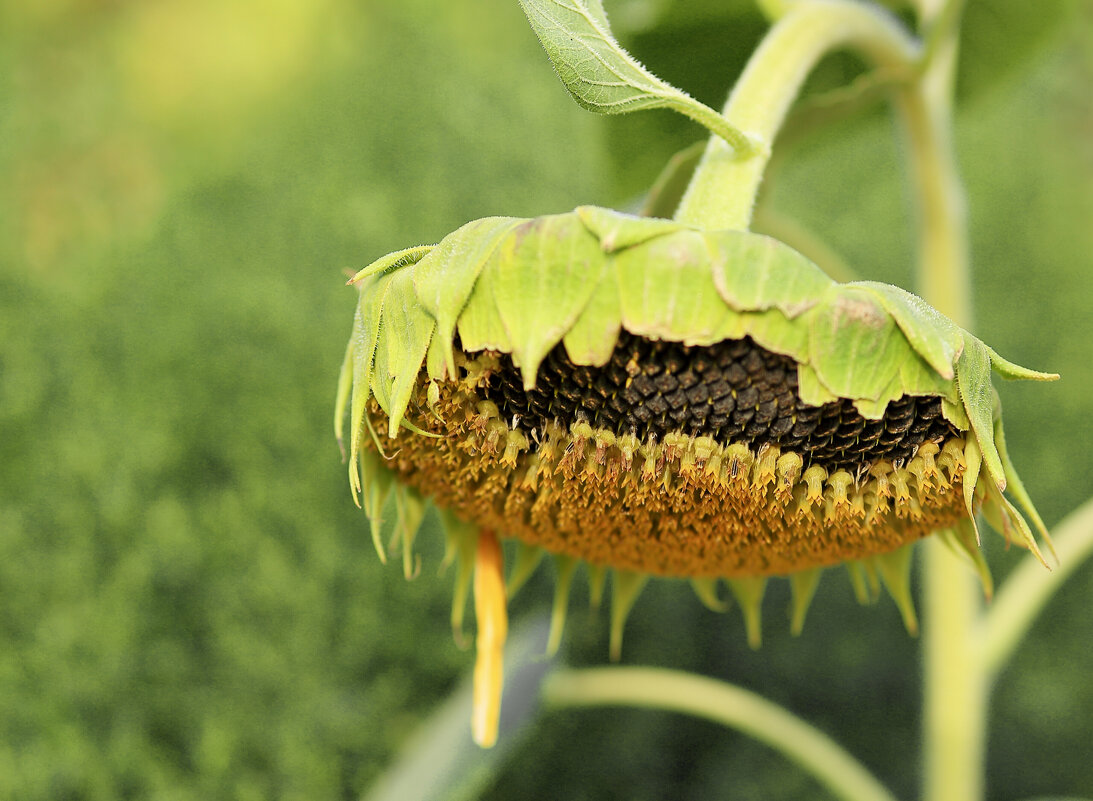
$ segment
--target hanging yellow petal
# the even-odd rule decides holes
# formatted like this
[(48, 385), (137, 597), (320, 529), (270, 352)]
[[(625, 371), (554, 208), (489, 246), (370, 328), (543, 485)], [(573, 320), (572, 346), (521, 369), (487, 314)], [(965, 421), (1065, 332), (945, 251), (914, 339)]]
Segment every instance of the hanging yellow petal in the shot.
[(477, 625), (476, 654), (473, 684), (472, 736), (478, 745), (486, 749), (496, 744), (503, 682), (503, 649), (507, 634), (507, 611), (503, 571), (504, 561), (499, 542), (493, 532), (484, 530), (479, 534), (475, 568), (474, 587), (475, 609)]

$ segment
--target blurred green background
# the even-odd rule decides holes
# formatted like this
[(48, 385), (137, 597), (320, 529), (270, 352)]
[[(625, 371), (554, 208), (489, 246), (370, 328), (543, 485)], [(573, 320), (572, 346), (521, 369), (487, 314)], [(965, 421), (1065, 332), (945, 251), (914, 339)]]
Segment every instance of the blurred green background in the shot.
[[(514, 0), (41, 0), (0, 4), (0, 799), (356, 799), (391, 764), (408, 734), (453, 688), (473, 657), (455, 646), (447, 622), (451, 576), (436, 580), (441, 543), (426, 537), (423, 575), (411, 583), (377, 561), (330, 431), (333, 391), (355, 299), (343, 276), (388, 251), (436, 240), (469, 219), (492, 214), (537, 215), (591, 203), (632, 208), (670, 154), (702, 136), (694, 125), (665, 111), (605, 120), (581, 111), (562, 90)], [(1087, 1), (970, 0), (959, 89), (958, 149), (968, 191), (976, 275), (977, 332), (1013, 361), (1064, 374), (1057, 385), (1002, 386), (1011, 450), (1049, 526), (1092, 493), (1093, 297), (1093, 12)], [(789, 707), (842, 741), (902, 797), (914, 797), (918, 780), (919, 645), (904, 633), (891, 601), (860, 609), (838, 570), (824, 580), (802, 637), (787, 635), (784, 581), (768, 590), (765, 646), (747, 649), (738, 615), (707, 612), (681, 583), (656, 581), (638, 602), (627, 632), (624, 661), (693, 670), (737, 682)], [(820, 799), (825, 791), (771, 750), (708, 724), (659, 713), (606, 710), (552, 714), (541, 719), (487, 784), (486, 799)], [(996, 688), (988, 764), (991, 798), (1093, 794), (1093, 622), (1093, 566), (1085, 565), (1064, 587)], [(911, 285), (908, 195), (891, 117), (879, 107), (799, 140), (768, 183), (775, 206), (823, 234), (864, 276)], [(742, 0), (608, 0), (608, 8), (626, 45), (659, 75), (717, 107), (764, 25)], [(568, 634), (570, 663), (605, 663), (607, 617), (585, 613), (579, 588)], [(512, 605), (518, 620), (549, 602), (548, 569)], [(856, 74), (853, 60), (835, 57), (820, 67), (813, 88), (835, 86)], [(999, 578), (1021, 558), (993, 537), (984, 544)]]

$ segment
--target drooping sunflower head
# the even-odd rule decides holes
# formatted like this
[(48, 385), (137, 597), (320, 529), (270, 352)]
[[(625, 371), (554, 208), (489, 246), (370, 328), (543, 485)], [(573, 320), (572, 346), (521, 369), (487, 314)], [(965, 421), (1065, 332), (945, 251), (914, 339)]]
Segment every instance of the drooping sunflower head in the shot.
[(841, 563), (854, 565), (853, 576), (880, 574), (914, 628), (906, 580), (910, 543), (938, 532), (970, 557), (988, 582), (974, 521), (979, 509), (1006, 537), (1037, 551), (1028, 522), (1002, 492), (1007, 488), (1036, 528), (1044, 529), (1006, 455), (991, 372), (1010, 378), (1053, 379), (1010, 363), (916, 297), (892, 286), (868, 282), (837, 284), (794, 250), (770, 238), (744, 231), (704, 231), (666, 220), (632, 217), (593, 206), (534, 219), (488, 218), (467, 224), (434, 246), (393, 253), (353, 277), (361, 295), (339, 385), (336, 428), (340, 440), (348, 410), (351, 485), (375, 523), (388, 493), (393, 489), (407, 568), (425, 497), (441, 508), (461, 570), (454, 619), (459, 622), (473, 554), (499, 565), (494, 537), (516, 540), (521, 552), (508, 591), (524, 579), (543, 550), (558, 558), (560, 588), (555, 645), (574, 563), (587, 563), (597, 595), (606, 569), (613, 569), (612, 652), (617, 656), (625, 615), (648, 575), (688, 577), (702, 600), (717, 607), (716, 581), (725, 579), (743, 608), (750, 641), (759, 642), (759, 606), (767, 576), (790, 576), (795, 595), (794, 628), (799, 628), (821, 568)]

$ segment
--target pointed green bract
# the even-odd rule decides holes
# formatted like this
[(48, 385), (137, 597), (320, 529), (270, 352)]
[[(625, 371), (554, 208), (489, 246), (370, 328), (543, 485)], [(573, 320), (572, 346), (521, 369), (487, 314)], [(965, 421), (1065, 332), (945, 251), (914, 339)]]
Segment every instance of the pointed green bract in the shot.
[(984, 346), (989, 354), (992, 366), (1003, 378), (1014, 380), (1054, 381), (1059, 379), (1060, 375), (1053, 373), (1048, 373), (1032, 370), (1010, 362), (1002, 357), (988, 346)]
[(794, 636), (798, 636), (803, 629), (805, 618), (823, 572), (822, 567), (809, 570), (800, 571), (789, 576), (792, 596), (792, 602), (790, 610), (791, 632)]
[(353, 383), (350, 407), (351, 436), (349, 466), (354, 497), (362, 490), (357, 469), (362, 427), (367, 421), (366, 414), (367, 403), (372, 394), (371, 381), (375, 354), (379, 332), (383, 295), (377, 278), (364, 280), (359, 288), (360, 296), (355, 316), (353, 334), (351, 339), (353, 350)]
[(981, 542), (978, 527), (975, 521), (976, 514), (975, 491), (982, 466), (981, 450), (975, 437), (967, 437), (964, 450), (965, 469), (962, 479), (962, 490), (966, 509), (975, 529), (977, 545)]
[(893, 381), (893, 386), (883, 397), (892, 397), (892, 391), (898, 391), (904, 388), (914, 388), (914, 394), (940, 397), (952, 403), (959, 404), (959, 393), (953, 378), (946, 378), (939, 373), (920, 355), (916, 354), (902, 360), (898, 374)]
[(824, 385), (838, 397), (879, 399), (884, 389), (889, 387), (899, 368), (900, 361), (912, 355), (906, 340), (899, 335), (896, 325), (870, 293), (840, 287), (841, 291), (831, 300), (816, 308), (810, 315), (810, 363)]
[(894, 375), (887, 386), (880, 393), (876, 399), (858, 399), (853, 402), (857, 411), (866, 419), (875, 420), (882, 418), (889, 402), (900, 397), (904, 394), (901, 390), (903, 385), (899, 375)]
[(847, 574), (852, 586), (857, 602), (862, 605), (868, 605), (876, 602), (879, 592), (879, 584), (875, 572), (872, 567), (860, 561), (853, 561), (845, 563)]
[(1054, 554), (1054, 546), (1047, 529), (1014, 467), (1010, 459), (1006, 445), (1000, 410), (996, 404), (994, 424), (994, 436), (1003, 468), (1004, 475), (1007, 481), (1007, 489), (1015, 498)]
[(556, 654), (560, 646), (567, 616), (569, 598), (572, 580), (577, 563), (572, 557), (561, 555), (553, 555), (556, 576), (554, 587), (554, 596), (551, 615), (550, 628), (546, 650), (546, 655), (551, 658)]
[(727, 611), (729, 602), (719, 596), (716, 578), (690, 578), (691, 587), (703, 605), (712, 611), (719, 613)]
[(413, 281), (417, 296), (422, 306), (437, 322), (437, 333), (445, 348), (446, 363), (449, 371), (455, 373), (451, 347), (457, 320), (465, 307), (484, 265), (492, 256), (501, 238), (522, 221), (518, 218), (492, 217), (473, 221), (444, 238), (434, 249), (415, 266)]
[(970, 423), (968, 419), (967, 414), (959, 398), (952, 400), (946, 397), (942, 397), (942, 410), (944, 418), (961, 431), (968, 431), (970, 427)]
[(402, 548), (404, 577), (408, 580), (416, 577), (419, 568), (413, 559), (413, 545), (424, 518), (425, 512), (425, 502), (417, 493), (407, 487), (396, 485), (394, 495), (396, 510), (396, 535), (401, 541)]
[(838, 400), (838, 396), (825, 386), (811, 365), (803, 363), (798, 365), (798, 393), (801, 399), (807, 404), (817, 406)]
[(369, 277), (386, 272), (392, 272), (403, 267), (415, 264), (431, 251), (435, 247), (430, 245), (409, 248), (386, 255), (356, 273), (347, 283), (355, 284)]
[(910, 635), (917, 635), (918, 625), (910, 587), (910, 575), (913, 552), (913, 544), (908, 544), (894, 551), (876, 556), (872, 560), (884, 584), (900, 611), (906, 629)]
[(521, 369), (526, 389), (533, 388), (540, 361), (574, 324), (605, 274), (606, 262), (597, 241), (573, 213), (536, 218), (522, 223), (500, 242), (496, 256), (486, 267), (498, 312), (509, 338), (514, 363)]
[(1018, 544), (1029, 549), (1039, 562), (1046, 568), (1050, 568), (1038, 546), (1027, 522), (1015, 507), (997, 487), (987, 483), (984, 489), (983, 512), (989, 523), (997, 530), (1003, 533), (1008, 541), (1012, 541), (1016, 532)]
[(776, 308), (792, 319), (816, 305), (834, 282), (821, 270), (793, 249), (769, 237), (744, 231), (705, 232), (715, 285), (723, 300), (737, 311), (756, 311)]
[(567, 354), (575, 365), (602, 365), (608, 362), (617, 342), (622, 324), (622, 315), (618, 289), (610, 275), (604, 275), (596, 286), (583, 312), (563, 338)]
[(381, 562), (385, 564), (387, 559), (381, 536), (384, 507), (394, 482), (394, 474), (384, 466), (378, 453), (368, 450), (360, 453), (359, 462), (361, 471), (363, 508), (368, 518), (372, 541)]
[(943, 378), (952, 379), (954, 374), (953, 367), (964, 346), (963, 335), (958, 326), (920, 298), (893, 285), (862, 281), (850, 285), (869, 290), (876, 297), (920, 356)]
[(958, 556), (968, 561), (976, 572), (981, 584), (986, 600), (991, 600), (993, 593), (993, 579), (988, 565), (982, 551), (977, 544), (975, 528), (971, 521), (967, 519), (961, 519), (953, 528), (939, 531), (935, 534)]
[(574, 211), (581, 221), (599, 241), (602, 249), (605, 253), (612, 253), (639, 245), (655, 238), (687, 229), (684, 225), (670, 220), (635, 216), (596, 206), (581, 206)]
[[(452, 352), (452, 343), (450, 339), (446, 341), (438, 332), (434, 332), (426, 354), (426, 369), (428, 377), (435, 382), (449, 378), (455, 378), (454, 360)], [(449, 365), (446, 360), (453, 357), (453, 364)]]
[(612, 576), (612, 596), (610, 630), (610, 657), (612, 661), (618, 661), (621, 657), (621, 652), (625, 623), (633, 606), (649, 579), (648, 574), (621, 570), (615, 570)]
[(535, 571), (544, 555), (544, 551), (538, 547), (518, 541), (516, 558), (511, 572), (505, 586), (507, 599), (511, 600), (522, 587)]
[(389, 416), (391, 411), (390, 394), (393, 383), (390, 376), (389, 319), (386, 314), (387, 293), (391, 285), (390, 276), (381, 274), (376, 276), (368, 294), (362, 289), (361, 300), (362, 322), (367, 336), (371, 331), (375, 331), (375, 341), (369, 365), (369, 382), (372, 394), (383, 411)]
[(1001, 491), (1005, 489), (1006, 481), (1000, 457), (994, 443), (993, 404), (992, 387), (990, 381), (991, 365), (986, 346), (980, 341), (969, 334), (965, 336), (965, 348), (958, 361), (956, 377), (962, 402), (969, 419), (971, 429), (975, 436), (988, 475)]
[(739, 338), (746, 334), (763, 347), (774, 352), (789, 356), (800, 362), (805, 362), (808, 357), (808, 330), (806, 326), (794, 324), (776, 307), (761, 311), (746, 312), (740, 315), (741, 329), (739, 334), (726, 338)]
[(446, 510), (440, 510), (441, 522), (447, 541), (445, 564), (455, 561), (456, 567), (451, 614), (451, 625), (456, 643), (462, 648), (465, 644), (463, 634), (466, 606), (473, 578), (478, 535), (477, 527), (458, 518)]
[(344, 423), (353, 384), (353, 366), (355, 350), (355, 339), (351, 337), (346, 349), (339, 375), (337, 387), (334, 417), (334, 431), (336, 440), (342, 453), (343, 460), (347, 458), (344, 443)]
[(410, 271), (401, 271), (391, 276), (388, 291), (389, 302), (385, 314), (385, 321), (399, 336), (387, 336), (387, 366), (392, 384), (390, 400), (388, 436), (393, 439), (397, 434), (412, 393), (416, 384), (436, 326), (435, 321), (417, 301), (412, 285), (413, 275)]
[(457, 325), (463, 351), (472, 352), (490, 349), (511, 354), (512, 344), (501, 318), (494, 297), (494, 270), (484, 269), (460, 314)]
[(602, 565), (586, 564), (588, 576), (590, 605), (594, 610), (598, 610), (602, 603), (603, 596), (606, 582), (607, 572), (606, 568)]
[(740, 606), (743, 614), (749, 646), (753, 649), (758, 649), (761, 644), (762, 633), (761, 606), (767, 582), (767, 577), (748, 577), (728, 580), (729, 587)]
[(682, 231), (667, 237), (662, 237), (616, 254), (614, 258), (614, 271), (621, 299), (622, 321), (627, 330), (650, 338), (680, 341), (693, 345), (708, 345), (722, 338), (719, 334), (729, 319), (737, 315), (718, 298), (709, 272), (706, 249), (701, 233)]

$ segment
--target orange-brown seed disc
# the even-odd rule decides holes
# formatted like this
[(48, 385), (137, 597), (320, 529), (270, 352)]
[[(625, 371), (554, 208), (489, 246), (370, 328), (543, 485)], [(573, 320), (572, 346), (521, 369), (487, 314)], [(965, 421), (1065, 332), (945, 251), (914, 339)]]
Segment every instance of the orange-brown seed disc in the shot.
[[(958, 438), (924, 443), (906, 464), (880, 461), (856, 473), (805, 466), (800, 456), (767, 446), (754, 451), (743, 445), (721, 445), (708, 438), (671, 435), (656, 443), (643, 443), (580, 423), (535, 432), (533, 439), (500, 418), (496, 406), (482, 400), (473, 377), (440, 383), (439, 402), (429, 409), (425, 380), (420, 381), (409, 411), (414, 422), (440, 439), (400, 431), (389, 466), (407, 483), (457, 515), (500, 534), (599, 565), (666, 576), (733, 577), (786, 574), (889, 552), (967, 517), (962, 493), (963, 441)], [(386, 434), (386, 418), (373, 401), (369, 411), (378, 433)]]

